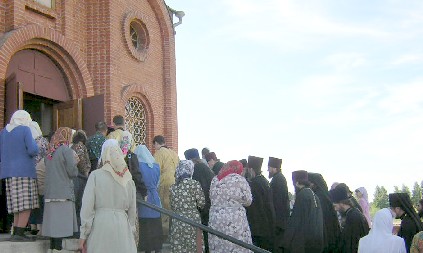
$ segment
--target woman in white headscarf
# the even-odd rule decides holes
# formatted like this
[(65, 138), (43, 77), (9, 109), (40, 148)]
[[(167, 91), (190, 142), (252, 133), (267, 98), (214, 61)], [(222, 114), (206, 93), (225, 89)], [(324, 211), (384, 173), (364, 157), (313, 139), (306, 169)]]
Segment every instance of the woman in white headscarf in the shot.
[(32, 121), (29, 113), (23, 110), (18, 110), (13, 114), (9, 124), (0, 132), (0, 179), (4, 179), (6, 185), (7, 207), (9, 213), (14, 215), (14, 230), (11, 241), (29, 241), (33, 240), (24, 234), (27, 225), (31, 210), (39, 207), (38, 190), (36, 178), (36, 172), (34, 158), (39, 152), (38, 147), (31, 133), (29, 126)]
[(357, 198), (358, 196), (358, 201), (360, 206), (362, 210), (362, 212), (366, 219), (370, 229), (371, 227), (370, 206), (368, 199), (368, 195), (367, 190), (363, 187), (359, 187), (359, 188), (355, 190), (356, 194)]
[[(153, 251), (156, 252), (160, 252), (162, 248), (162, 242), (163, 232), (160, 213), (137, 202), (139, 222), (139, 246), (138, 250), (142, 252), (149, 253)], [(138, 159), (139, 163), (139, 168), (147, 190), (147, 197), (146, 201), (157, 206), (161, 207), (161, 202), (158, 191), (160, 176), (160, 169), (159, 165), (155, 160), (148, 149), (145, 145), (138, 145), (134, 152)]]
[(406, 253), (405, 243), (403, 239), (400, 237), (392, 234), (393, 226), (393, 216), (389, 208), (384, 208), (375, 213), (372, 229), (370, 231), (368, 235), (360, 239), (359, 244), (358, 253)]
[(133, 253), (137, 252), (135, 241), (136, 199), (135, 186), (121, 150), (119, 146), (112, 140), (108, 140), (103, 144), (101, 158), (101, 168), (92, 172), (89, 177), (82, 200), (80, 238), (80, 249), (86, 249), (88, 253), (113, 253), (118, 252)]

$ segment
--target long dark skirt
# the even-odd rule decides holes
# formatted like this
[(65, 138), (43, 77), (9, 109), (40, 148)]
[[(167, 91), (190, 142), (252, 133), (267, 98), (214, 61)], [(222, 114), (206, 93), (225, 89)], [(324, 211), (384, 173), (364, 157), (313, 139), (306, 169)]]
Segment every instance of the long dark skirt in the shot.
[(160, 251), (162, 248), (163, 231), (162, 227), (161, 218), (139, 218), (139, 242), (138, 251)]
[(76, 214), (78, 227), (78, 231), (81, 224), (80, 217), (80, 213), (82, 205), (82, 199), (85, 187), (87, 183), (88, 178), (84, 175), (80, 173), (79, 173), (77, 177), (73, 181), (74, 185), (75, 203)]

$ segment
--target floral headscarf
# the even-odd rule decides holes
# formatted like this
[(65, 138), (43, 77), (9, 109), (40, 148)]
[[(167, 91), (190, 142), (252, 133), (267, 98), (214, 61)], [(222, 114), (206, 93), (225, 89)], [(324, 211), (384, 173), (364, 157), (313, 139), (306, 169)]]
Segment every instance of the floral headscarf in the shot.
[(138, 145), (134, 152), (135, 153), (137, 157), (139, 162), (143, 162), (147, 164), (149, 166), (147, 167), (153, 168), (153, 164), (157, 162), (155, 161), (154, 157), (151, 154), (151, 153), (145, 145)]
[(132, 180), (132, 176), (128, 169), (128, 167), (124, 159), (124, 156), (119, 146), (117, 145), (109, 145), (111, 146), (106, 146), (103, 150), (101, 158), (104, 165), (100, 168), (110, 172), (114, 180), (118, 183), (125, 187), (128, 182)]
[(48, 148), (47, 157), (50, 161), (53, 157), (54, 152), (58, 149), (56, 148), (58, 148), (63, 145), (67, 145), (68, 146), (70, 142), (71, 144), (72, 134), (72, 129), (71, 129), (67, 127), (61, 127), (56, 130), (56, 131), (52, 137)]
[(185, 179), (188, 178), (192, 178), (192, 176), (194, 172), (194, 163), (190, 160), (181, 160), (178, 165), (176, 169), (175, 174), (176, 183), (177, 185)]
[(24, 110), (16, 110), (18, 111), (14, 112), (11, 118), (10, 123), (6, 125), (6, 129), (9, 133), (10, 132), (16, 127), (21, 125), (25, 126), (29, 126), (32, 120), (30, 114)]
[(234, 160), (232, 160), (225, 164), (221, 169), (217, 177), (219, 180), (219, 181), (221, 180), (230, 174), (236, 174), (241, 175), (244, 169), (242, 163), (238, 161)]

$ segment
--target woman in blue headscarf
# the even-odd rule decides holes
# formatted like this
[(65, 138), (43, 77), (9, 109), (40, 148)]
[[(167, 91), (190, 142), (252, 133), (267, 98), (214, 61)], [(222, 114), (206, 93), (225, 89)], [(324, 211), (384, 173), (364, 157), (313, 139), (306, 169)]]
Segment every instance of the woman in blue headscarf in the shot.
[[(139, 244), (138, 251), (143, 251), (147, 253), (152, 252), (150, 251), (160, 252), (162, 248), (162, 242), (163, 234), (160, 211), (159, 212), (140, 204), (137, 200), (138, 215), (139, 219)], [(161, 203), (158, 190), (160, 179), (160, 169), (159, 165), (155, 160), (148, 149), (145, 145), (138, 145), (134, 152), (138, 159), (139, 163), (139, 168), (147, 190), (147, 197), (146, 201), (157, 206), (161, 207)]]

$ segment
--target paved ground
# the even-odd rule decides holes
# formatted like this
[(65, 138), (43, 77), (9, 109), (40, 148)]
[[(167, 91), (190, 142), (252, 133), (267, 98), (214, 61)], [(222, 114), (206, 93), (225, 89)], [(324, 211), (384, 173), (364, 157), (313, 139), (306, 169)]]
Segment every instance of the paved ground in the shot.
[[(11, 242), (9, 240), (11, 235), (7, 234), (0, 234), (0, 252), (3, 253), (46, 253), (49, 246), (49, 240), (38, 240), (34, 242), (27, 242), (23, 243)], [(170, 245), (164, 243), (162, 253), (170, 253)], [(66, 242), (69, 246), (71, 248), (75, 247), (76, 240), (70, 240)], [(75, 251), (67, 251), (70, 252), (77, 252)]]

